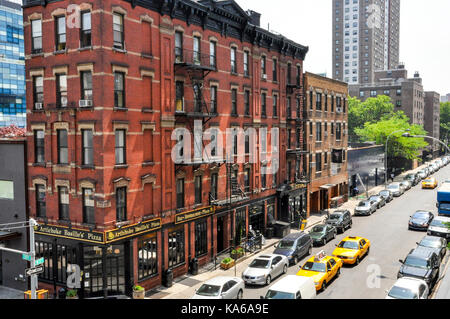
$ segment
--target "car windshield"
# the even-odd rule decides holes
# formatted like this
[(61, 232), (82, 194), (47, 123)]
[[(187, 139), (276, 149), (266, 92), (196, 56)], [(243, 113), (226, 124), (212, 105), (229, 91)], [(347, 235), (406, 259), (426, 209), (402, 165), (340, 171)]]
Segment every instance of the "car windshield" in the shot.
[(399, 185), (389, 185), (388, 188), (390, 190), (395, 190), (399, 188)]
[(265, 269), (269, 268), (270, 264), (270, 260), (258, 259), (256, 259), (252, 261), (252, 263), (248, 266), (251, 268), (258, 268)]
[(450, 228), (450, 225), (446, 222), (445, 222), (438, 220), (433, 220), (430, 226), (434, 227), (449, 228)]
[(340, 248), (355, 250), (358, 250), (358, 243), (353, 241), (343, 241), (337, 246)]
[(415, 176), (413, 175), (407, 175), (405, 179), (408, 180), (414, 180), (415, 178)]
[(265, 298), (266, 299), (295, 299), (295, 295), (292, 293), (283, 292), (279, 291), (269, 290), (266, 295)]
[(294, 241), (287, 240), (283, 240), (278, 244), (277, 248), (282, 249), (289, 249), (293, 247), (295, 243)]
[(411, 217), (414, 219), (428, 219), (429, 217), (428, 213), (422, 212), (418, 212), (416, 213)]
[(439, 207), (441, 210), (450, 211), (450, 203), (441, 203)]
[(410, 290), (405, 288), (394, 286), (390, 291), (388, 295), (389, 297), (397, 299), (418, 299), (418, 298), (417, 294)]
[(407, 266), (419, 268), (426, 269), (430, 268), (428, 266), (427, 260), (418, 258), (417, 257), (409, 256), (405, 261), (405, 265)]
[(374, 201), (378, 201), (380, 198), (377, 196), (373, 196), (369, 198), (371, 199), (369, 200)]
[(418, 244), (421, 246), (432, 248), (440, 248), (441, 246), (441, 242), (438, 240), (434, 240), (425, 238)]
[(427, 179), (423, 181), (426, 183), (432, 183), (435, 181), (431, 179)]
[(325, 228), (324, 226), (315, 226), (312, 230), (313, 233), (320, 233), (324, 232)]
[(334, 214), (330, 215), (329, 219), (332, 220), (338, 220), (343, 216), (338, 214), (337, 214)]
[(390, 193), (386, 191), (383, 191), (379, 193), (381, 194), (379, 195), (384, 196), (389, 196)]
[(369, 206), (369, 203), (367, 202), (360, 202), (358, 206), (359, 207), (364, 207)]
[(326, 273), (326, 265), (322, 263), (310, 262), (306, 262), (302, 269), (304, 270), (318, 272)]
[(207, 284), (203, 284), (198, 290), (196, 294), (198, 295), (205, 296), (218, 296), (221, 289), (221, 286), (211, 285)]

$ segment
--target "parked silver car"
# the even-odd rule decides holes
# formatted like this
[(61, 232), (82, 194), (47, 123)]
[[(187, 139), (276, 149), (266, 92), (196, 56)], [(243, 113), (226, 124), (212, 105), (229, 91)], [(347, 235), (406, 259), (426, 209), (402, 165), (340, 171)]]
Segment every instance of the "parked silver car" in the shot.
[(406, 180), (405, 180), (401, 182), (400, 183), (401, 187), (404, 187), (405, 191), (410, 190), (412, 187), (412, 183)]
[(364, 215), (368, 216), (372, 214), (377, 210), (377, 205), (379, 204), (375, 201), (371, 200), (363, 200), (365, 201), (361, 201), (356, 208), (355, 207), (354, 214), (357, 216)]
[(392, 192), (392, 193), (394, 197), (398, 197), (404, 194), (404, 190), (400, 185), (400, 183), (396, 182), (394, 183), (392, 183), (387, 186), (387, 189)]
[(196, 292), (192, 299), (242, 299), (245, 287), (245, 283), (242, 279), (237, 277), (232, 277), (220, 276), (212, 279), (204, 283)]
[(245, 284), (254, 285), (269, 285), (273, 279), (288, 272), (289, 262), (288, 257), (274, 254), (265, 254), (255, 258), (252, 262), (242, 274), (242, 278), (245, 282)]

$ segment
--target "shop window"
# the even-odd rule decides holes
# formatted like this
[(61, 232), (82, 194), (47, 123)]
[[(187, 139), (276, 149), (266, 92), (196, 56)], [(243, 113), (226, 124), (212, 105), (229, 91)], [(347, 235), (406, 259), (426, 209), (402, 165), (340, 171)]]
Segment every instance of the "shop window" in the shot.
[(184, 263), (185, 263), (185, 235), (184, 228), (180, 228), (169, 232), (168, 237), (169, 244), (168, 245), (168, 264), (169, 268), (174, 268)]
[(235, 243), (236, 245), (240, 245), (242, 240), (247, 237), (247, 231), (246, 227), (247, 219), (246, 208), (241, 208), (243, 209), (239, 209), (236, 211), (235, 224)]
[(153, 234), (144, 237), (138, 240), (138, 279), (141, 280), (155, 275), (158, 273), (157, 252), (158, 254), (157, 247), (157, 237)]
[(195, 225), (195, 257), (199, 257), (206, 254), (207, 252), (207, 224), (206, 220), (201, 222), (197, 222)]
[(67, 281), (67, 269), (69, 264), (77, 264), (77, 255), (76, 248), (64, 245), (39, 241), (36, 241), (35, 246), (36, 254), (36, 258), (44, 258), (44, 271), (39, 275), (39, 279), (55, 282), (60, 285), (65, 285)]

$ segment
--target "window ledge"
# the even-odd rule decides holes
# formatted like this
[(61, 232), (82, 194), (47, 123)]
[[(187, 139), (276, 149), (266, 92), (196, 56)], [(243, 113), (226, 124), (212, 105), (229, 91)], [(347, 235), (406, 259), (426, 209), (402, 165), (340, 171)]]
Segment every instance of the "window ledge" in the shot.
[(235, 72), (231, 71), (230, 74), (234, 76), (238, 76), (239, 74)]
[(32, 109), (32, 111), (31, 109), (32, 113), (43, 113), (46, 111), (43, 109)]
[(143, 109), (142, 107), (142, 113), (154, 113), (154, 110), (153, 109), (148, 107), (144, 107)]
[(35, 167), (44, 167), (45, 169), (46, 165), (45, 163), (33, 163), (32, 166)]
[(81, 226), (87, 228), (92, 229), (90, 228), (95, 229), (96, 227), (96, 223), (94, 222), (95, 223), (90, 223), (85, 222), (81, 223)]
[(44, 57), (44, 52), (41, 52), (37, 53), (33, 53), (29, 56), (31, 56), (31, 58), (40, 57)]
[(78, 48), (79, 53), (80, 52), (84, 51), (88, 51), (93, 50), (93, 47), (91, 46), (85, 46), (87, 47), (82, 47)]
[(95, 166), (93, 165), (81, 165), (81, 169), (85, 169), (94, 170), (95, 168)]
[(126, 54), (127, 52), (127, 50), (123, 49), (121, 49), (113, 47), (112, 50), (113, 51), (120, 53), (122, 53)]
[(148, 59), (153, 59), (153, 54), (149, 53), (141, 53), (141, 57)]
[(128, 112), (128, 108), (124, 107), (115, 107), (112, 109), (116, 112)]
[(80, 111), (90, 111), (94, 110), (95, 107), (94, 106), (91, 106), (87, 107), (78, 107), (77, 109)]
[(58, 50), (53, 52), (54, 55), (67, 54), (68, 50), (67, 52), (67, 49), (63, 50)]
[(154, 164), (156, 163), (152, 161), (150, 162), (144, 162), (142, 165), (142, 167), (147, 167), (156, 165)]
[(129, 167), (128, 164), (117, 164), (113, 167), (116, 169), (125, 169)]

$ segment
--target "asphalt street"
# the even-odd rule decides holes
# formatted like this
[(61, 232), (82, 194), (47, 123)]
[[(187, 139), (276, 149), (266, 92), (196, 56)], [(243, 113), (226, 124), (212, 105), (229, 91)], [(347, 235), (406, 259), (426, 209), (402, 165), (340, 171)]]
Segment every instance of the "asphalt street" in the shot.
[[(323, 250), (330, 256), (336, 246), (345, 236), (359, 236), (369, 239), (371, 243), (370, 254), (364, 258), (358, 266), (344, 266), (340, 276), (329, 284), (326, 290), (318, 294), (317, 299), (385, 299), (386, 291), (390, 289), (397, 279), (397, 273), (401, 265), (398, 259), (404, 259), (407, 255), (426, 234), (426, 232), (408, 231), (408, 218), (417, 210), (421, 209), (430, 211), (437, 215), (436, 200), (438, 187), (434, 190), (422, 190), (420, 183), (400, 197), (395, 199), (369, 217), (353, 217), (353, 227), (343, 234), (339, 234), (336, 239), (321, 247), (314, 247), (313, 254)], [(244, 295), (244, 299), (258, 299), (266, 293), (269, 287), (247, 287)], [(441, 182), (450, 176), (450, 164), (433, 175)], [(306, 258), (297, 265), (289, 268), (288, 274), (296, 274), (300, 265), (305, 264)], [(272, 280), (272, 284), (281, 279)], [(442, 270), (447, 257), (441, 268)]]

